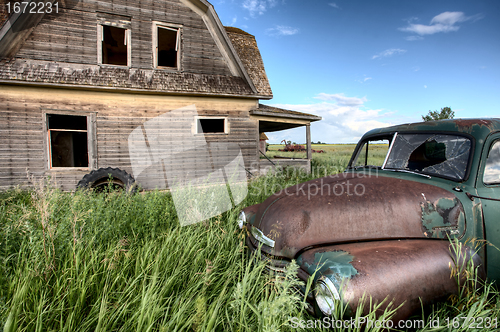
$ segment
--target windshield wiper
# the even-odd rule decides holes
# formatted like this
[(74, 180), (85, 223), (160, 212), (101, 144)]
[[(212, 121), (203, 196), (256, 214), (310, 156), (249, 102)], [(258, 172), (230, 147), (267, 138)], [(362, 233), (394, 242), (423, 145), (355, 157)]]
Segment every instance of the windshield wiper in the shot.
[(382, 170), (384, 170), (396, 172), (401, 172), (414, 174), (419, 175), (426, 178), (431, 179), (431, 176), (408, 170), (398, 169), (388, 169), (386, 168)]

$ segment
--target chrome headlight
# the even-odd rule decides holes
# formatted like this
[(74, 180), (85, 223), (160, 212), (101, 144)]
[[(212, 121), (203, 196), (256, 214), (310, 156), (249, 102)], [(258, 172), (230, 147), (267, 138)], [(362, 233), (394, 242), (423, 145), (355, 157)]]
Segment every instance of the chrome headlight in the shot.
[(245, 212), (243, 211), (242, 210), (239, 214), (237, 221), (238, 222), (238, 226), (241, 230), (246, 223), (247, 223), (246, 216)]
[(325, 276), (321, 276), (318, 280), (315, 287), (315, 299), (317, 304), (319, 308), (323, 314), (328, 316), (332, 314), (335, 308), (335, 301), (340, 299), (338, 291), (331, 280)]

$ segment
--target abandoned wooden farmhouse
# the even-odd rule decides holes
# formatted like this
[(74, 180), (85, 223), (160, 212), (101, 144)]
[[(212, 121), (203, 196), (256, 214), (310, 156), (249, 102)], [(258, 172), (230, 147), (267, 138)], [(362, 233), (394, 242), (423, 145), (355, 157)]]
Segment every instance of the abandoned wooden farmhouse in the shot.
[[(1, 7), (0, 19), (0, 190), (27, 184), (27, 172), (39, 176), (50, 176), (60, 188), (72, 191), (86, 174), (102, 168), (117, 168), (134, 176), (129, 146), (132, 132), (150, 120), (191, 105), (195, 106), (197, 113), (189, 130), (194, 134), (204, 134), (207, 142), (228, 142), (237, 144), (241, 150), (246, 171), (253, 174), (270, 165), (269, 160), (260, 158), (259, 137), (263, 133), (304, 126), (308, 149), (307, 158), (302, 160), (281, 160), (283, 164), (295, 164), (309, 169), (311, 156), (310, 123), (322, 119), (318, 116), (262, 105), (258, 101), (271, 99), (273, 95), (255, 37), (239, 29), (223, 26), (210, 3), (205, 0), (49, 0), (43, 9), (31, 14), (29, 3), (25, 10), (14, 11), (12, 6)], [(141, 186), (146, 189), (154, 189), (158, 179), (142, 179)], [(185, 161), (177, 167), (189, 168), (192, 156), (186, 154)], [(172, 147), (182, 143), (179, 135), (179, 142), (174, 139), (168, 142)], [(176, 127), (161, 129), (175, 134)]]

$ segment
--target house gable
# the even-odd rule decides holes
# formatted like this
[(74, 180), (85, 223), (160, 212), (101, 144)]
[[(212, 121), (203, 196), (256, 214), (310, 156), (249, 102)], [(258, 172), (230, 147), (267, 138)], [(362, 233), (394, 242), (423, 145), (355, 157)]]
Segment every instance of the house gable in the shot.
[[(13, 56), (0, 60), (0, 83), (39, 84), (88, 88), (145, 91), (160, 93), (169, 93), (235, 96), (270, 99), (272, 95), (261, 89), (256, 89), (253, 81), (232, 45), (212, 6), (204, 0), (179, 0), (159, 1), (147, 0), (139, 2), (89, 0), (85, 1), (68, 0), (60, 2), (59, 13), (45, 14), (33, 30), (24, 36), (17, 34), (17, 45), (22, 45)], [(155, 29), (161, 29), (160, 33), (171, 29), (178, 37), (178, 64), (160, 68), (155, 47), (159, 35)], [(126, 36), (126, 40), (118, 43), (128, 44), (122, 50), (128, 58), (117, 64), (105, 62), (102, 44), (107, 33)], [(0, 39), (0, 52), (6, 55), (5, 50), (13, 46)], [(12, 17), (1, 29), (6, 36)], [(22, 27), (22, 15), (15, 23)], [(14, 30), (11, 25), (9, 33)]]

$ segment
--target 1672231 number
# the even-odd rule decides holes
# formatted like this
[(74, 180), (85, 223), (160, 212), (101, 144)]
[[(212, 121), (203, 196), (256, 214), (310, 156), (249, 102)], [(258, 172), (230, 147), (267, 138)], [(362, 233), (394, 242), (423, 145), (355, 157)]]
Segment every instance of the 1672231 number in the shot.
[(38, 14), (42, 14), (58, 13), (59, 8), (58, 7), (58, 2), (53, 3), (51, 2), (34, 2), (25, 1), (21, 2), (17, 2), (9, 3), (11, 2), (6, 3), (7, 13), (23, 13)]
[(452, 319), (448, 318), (445, 319), (446, 325), (449, 329), (451, 327), (457, 329), (461, 327), (467, 329), (469, 329), (498, 328), (497, 318), (481, 317), (456, 317)]

